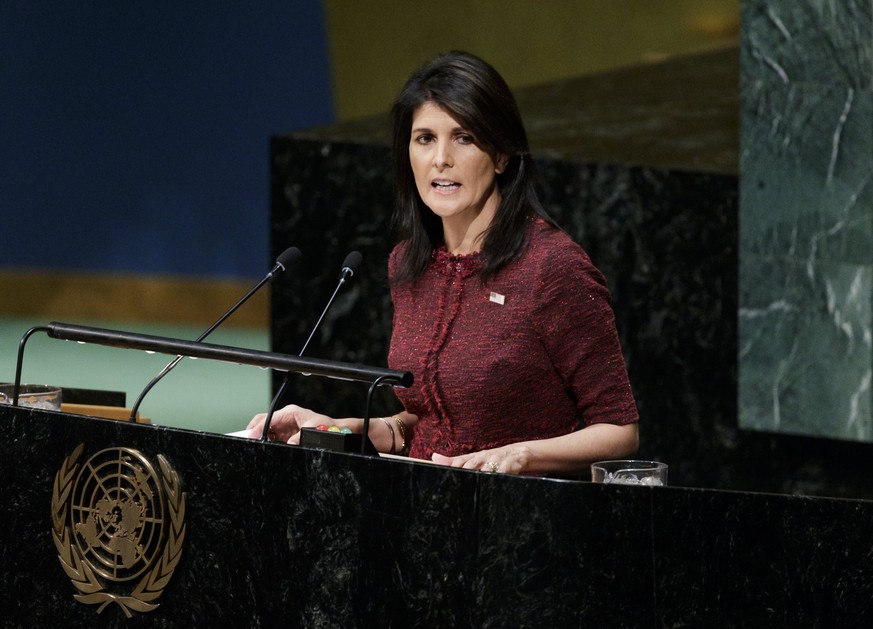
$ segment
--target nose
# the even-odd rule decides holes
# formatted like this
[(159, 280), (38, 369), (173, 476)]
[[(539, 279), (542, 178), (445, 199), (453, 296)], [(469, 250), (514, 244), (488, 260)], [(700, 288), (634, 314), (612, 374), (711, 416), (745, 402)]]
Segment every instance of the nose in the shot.
[(450, 142), (441, 140), (436, 143), (434, 158), (434, 166), (439, 169), (450, 167), (453, 165), (453, 161)]

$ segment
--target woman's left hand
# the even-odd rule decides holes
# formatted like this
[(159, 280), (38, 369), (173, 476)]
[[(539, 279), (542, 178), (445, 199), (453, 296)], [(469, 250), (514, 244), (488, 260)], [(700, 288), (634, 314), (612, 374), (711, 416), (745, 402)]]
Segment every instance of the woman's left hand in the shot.
[(635, 422), (623, 425), (605, 423), (596, 423), (566, 435), (544, 439), (512, 443), (504, 446), (451, 457), (436, 453), (432, 454), (432, 461), (438, 464), (493, 473), (526, 474), (553, 474), (578, 476), (587, 472), (592, 461), (627, 458), (632, 457), (637, 452), (639, 441), (638, 424)]
[(531, 456), (531, 448), (521, 444), (512, 444), (504, 447), (479, 451), (472, 453), (451, 457), (436, 453), (432, 454), (432, 461), (437, 464), (466, 469), (479, 470), (483, 472), (517, 474), (523, 473), (528, 467)]

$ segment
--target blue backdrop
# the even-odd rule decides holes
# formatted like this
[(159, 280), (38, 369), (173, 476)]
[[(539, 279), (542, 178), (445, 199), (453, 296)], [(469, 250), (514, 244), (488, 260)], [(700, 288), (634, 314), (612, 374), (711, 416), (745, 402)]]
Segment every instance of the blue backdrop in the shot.
[(4, 0), (0, 5), (0, 165), (4, 224), (0, 229), (0, 267), (246, 277), (262, 275), (268, 264), (269, 136), (333, 121), (327, 41), (320, 0), (301, 0), (149, 2)]

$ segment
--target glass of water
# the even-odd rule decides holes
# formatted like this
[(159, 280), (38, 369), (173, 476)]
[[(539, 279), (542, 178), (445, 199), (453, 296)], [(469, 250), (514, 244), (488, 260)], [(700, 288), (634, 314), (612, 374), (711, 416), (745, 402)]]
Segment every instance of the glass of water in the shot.
[(653, 486), (666, 486), (668, 468), (667, 464), (655, 461), (639, 460), (612, 460), (593, 463), (591, 467), (592, 481), (596, 483)]
[[(61, 411), (62, 391), (60, 387), (45, 385), (21, 384), (19, 387), (19, 391), (18, 406)], [(14, 397), (14, 384), (0, 384), (0, 404), (12, 404)]]

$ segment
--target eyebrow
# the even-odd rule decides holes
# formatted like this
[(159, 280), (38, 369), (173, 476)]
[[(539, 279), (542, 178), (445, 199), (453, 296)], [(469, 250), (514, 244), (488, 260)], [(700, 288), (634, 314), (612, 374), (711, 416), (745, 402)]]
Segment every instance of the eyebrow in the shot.
[[(472, 132), (463, 127), (457, 126), (450, 131), (453, 133), (463, 133), (472, 135)], [(414, 133), (423, 133), (421, 132), (433, 133), (432, 129), (425, 127), (419, 127), (417, 128), (413, 128), (411, 132)]]

